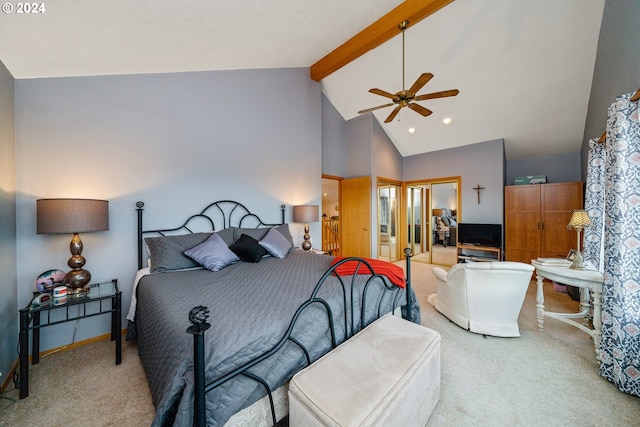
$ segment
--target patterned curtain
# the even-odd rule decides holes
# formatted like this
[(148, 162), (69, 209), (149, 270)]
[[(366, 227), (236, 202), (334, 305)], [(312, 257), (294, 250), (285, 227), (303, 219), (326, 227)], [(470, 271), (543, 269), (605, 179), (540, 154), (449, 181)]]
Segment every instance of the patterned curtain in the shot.
[[(630, 102), (631, 93), (619, 97), (609, 108), (607, 124), (607, 135), (603, 158), (595, 145), (591, 144), (589, 165), (594, 173), (603, 173), (602, 178), (587, 178), (587, 193), (588, 209), (597, 219), (599, 214), (603, 221), (602, 226), (593, 227), (585, 236), (589, 235), (586, 245), (591, 262), (597, 263), (604, 276), (602, 311), (602, 339), (600, 349), (600, 374), (615, 384), (623, 391), (640, 397), (640, 126), (638, 102)], [(601, 230), (600, 239), (596, 234)], [(602, 259), (599, 253), (602, 247)]]
[(592, 221), (592, 225), (584, 229), (584, 242), (583, 255), (585, 260), (591, 261), (598, 270), (603, 273), (603, 260), (604, 206), (605, 196), (604, 191), (605, 177), (604, 173), (605, 159), (605, 145), (600, 143), (595, 139), (591, 139), (589, 145), (585, 199), (585, 209), (587, 210)]

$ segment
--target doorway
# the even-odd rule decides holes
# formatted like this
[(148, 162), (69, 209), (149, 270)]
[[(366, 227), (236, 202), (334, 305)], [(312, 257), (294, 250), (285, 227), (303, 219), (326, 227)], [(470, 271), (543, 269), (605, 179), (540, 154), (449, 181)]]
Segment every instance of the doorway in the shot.
[(408, 231), (407, 240), (414, 253), (413, 261), (450, 266), (457, 264), (457, 224), (461, 218), (460, 199), (461, 177), (446, 177), (419, 181), (413, 181), (406, 184), (407, 200), (407, 215)]
[(378, 258), (391, 262), (396, 261), (400, 259), (400, 249), (399, 245), (400, 241), (399, 229), (400, 209), (401, 183), (382, 179), (378, 179), (378, 224), (377, 228), (378, 236)]
[(341, 231), (340, 220), (341, 182), (342, 178), (325, 175), (322, 176), (322, 221), (322, 252), (335, 256), (340, 256), (341, 250)]

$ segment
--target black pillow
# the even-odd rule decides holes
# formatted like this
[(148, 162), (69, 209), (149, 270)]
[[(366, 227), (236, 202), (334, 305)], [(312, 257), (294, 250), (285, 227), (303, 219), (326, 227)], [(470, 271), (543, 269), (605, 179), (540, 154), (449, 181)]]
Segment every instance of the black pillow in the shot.
[(263, 256), (268, 255), (268, 251), (258, 243), (258, 241), (252, 237), (246, 234), (243, 234), (228, 248), (236, 254), (241, 261), (255, 263), (259, 262)]

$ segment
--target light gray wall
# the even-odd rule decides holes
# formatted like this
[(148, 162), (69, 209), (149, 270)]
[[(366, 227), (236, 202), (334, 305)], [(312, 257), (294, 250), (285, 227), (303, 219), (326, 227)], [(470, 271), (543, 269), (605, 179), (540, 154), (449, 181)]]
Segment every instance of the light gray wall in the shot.
[(547, 156), (506, 161), (506, 180), (505, 185), (513, 185), (516, 176), (545, 175), (548, 183), (569, 182), (582, 180), (581, 173), (581, 165), (582, 161), (580, 151)]
[[(461, 202), (459, 217), (459, 222), (486, 223), (503, 224), (504, 200), (503, 196), (504, 176), (504, 141), (500, 139), (455, 148), (405, 157), (403, 161), (403, 181), (410, 181), (425, 180), (444, 177), (461, 176)], [(486, 188), (480, 193), (481, 203), (477, 204), (477, 192), (472, 188), (478, 185)]]
[(582, 175), (586, 181), (588, 145), (589, 139), (598, 139), (606, 129), (606, 124), (609, 107), (619, 95), (636, 91), (640, 86), (640, 57), (639, 53), (640, 39), (640, 27), (637, 20), (640, 15), (640, 0), (606, 0), (605, 5), (598, 44), (594, 73), (584, 132), (582, 151)]
[(17, 273), (16, 256), (16, 200), (15, 159), (14, 106), (14, 79), (1, 61), (0, 63), (0, 274), (0, 325), (0, 369), (1, 374), (0, 383), (4, 382), (13, 363), (17, 358), (16, 348), (18, 333), (18, 308), (16, 290)]
[(346, 122), (328, 99), (323, 93), (321, 97), (322, 115), (322, 173), (329, 175), (341, 177), (346, 176), (347, 164), (345, 153), (346, 129)]
[(373, 116), (367, 115), (360, 116), (350, 120), (346, 123), (346, 137), (345, 141), (346, 163), (345, 178), (352, 177), (371, 176), (372, 172), (372, 151), (373, 147), (372, 142), (372, 126)]
[(396, 147), (389, 138), (384, 130), (377, 120), (372, 119), (372, 153), (373, 157), (372, 162), (372, 178), (374, 181), (379, 177), (400, 181), (402, 180), (402, 157)]
[[(15, 93), (17, 181), (17, 255), (20, 260), (17, 275), (18, 306), (27, 304), (37, 275), (50, 268), (66, 269), (71, 235), (37, 235), (35, 231), (35, 200), (44, 197), (80, 197), (103, 198), (110, 201), (110, 231), (82, 234), (86, 267), (97, 281), (118, 278), (123, 295), (124, 315), (130, 301), (132, 282), (137, 268), (135, 202), (142, 199), (146, 204), (145, 216), (148, 227), (159, 227), (199, 210), (211, 201), (228, 198), (240, 201), (262, 214), (266, 222), (279, 222), (279, 205), (321, 204), (321, 93), (319, 85), (308, 78), (308, 69), (255, 70), (17, 80)], [(73, 335), (73, 324), (66, 324), (50, 328), (42, 334), (42, 350), (70, 343)], [(80, 321), (76, 341), (107, 333), (110, 329), (107, 315)], [(293, 238), (302, 241), (302, 224), (292, 224)], [(320, 242), (320, 224), (311, 225), (312, 238)], [(282, 101), (282, 93), (296, 93), (295, 97)]]

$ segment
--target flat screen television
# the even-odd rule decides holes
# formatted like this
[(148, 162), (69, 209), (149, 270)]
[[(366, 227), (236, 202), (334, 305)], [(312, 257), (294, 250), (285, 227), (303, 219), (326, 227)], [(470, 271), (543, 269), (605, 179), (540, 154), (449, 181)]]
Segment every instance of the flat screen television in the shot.
[(489, 224), (467, 223), (458, 223), (458, 243), (463, 244), (480, 246), (495, 247), (499, 248), (502, 247), (502, 224)]

